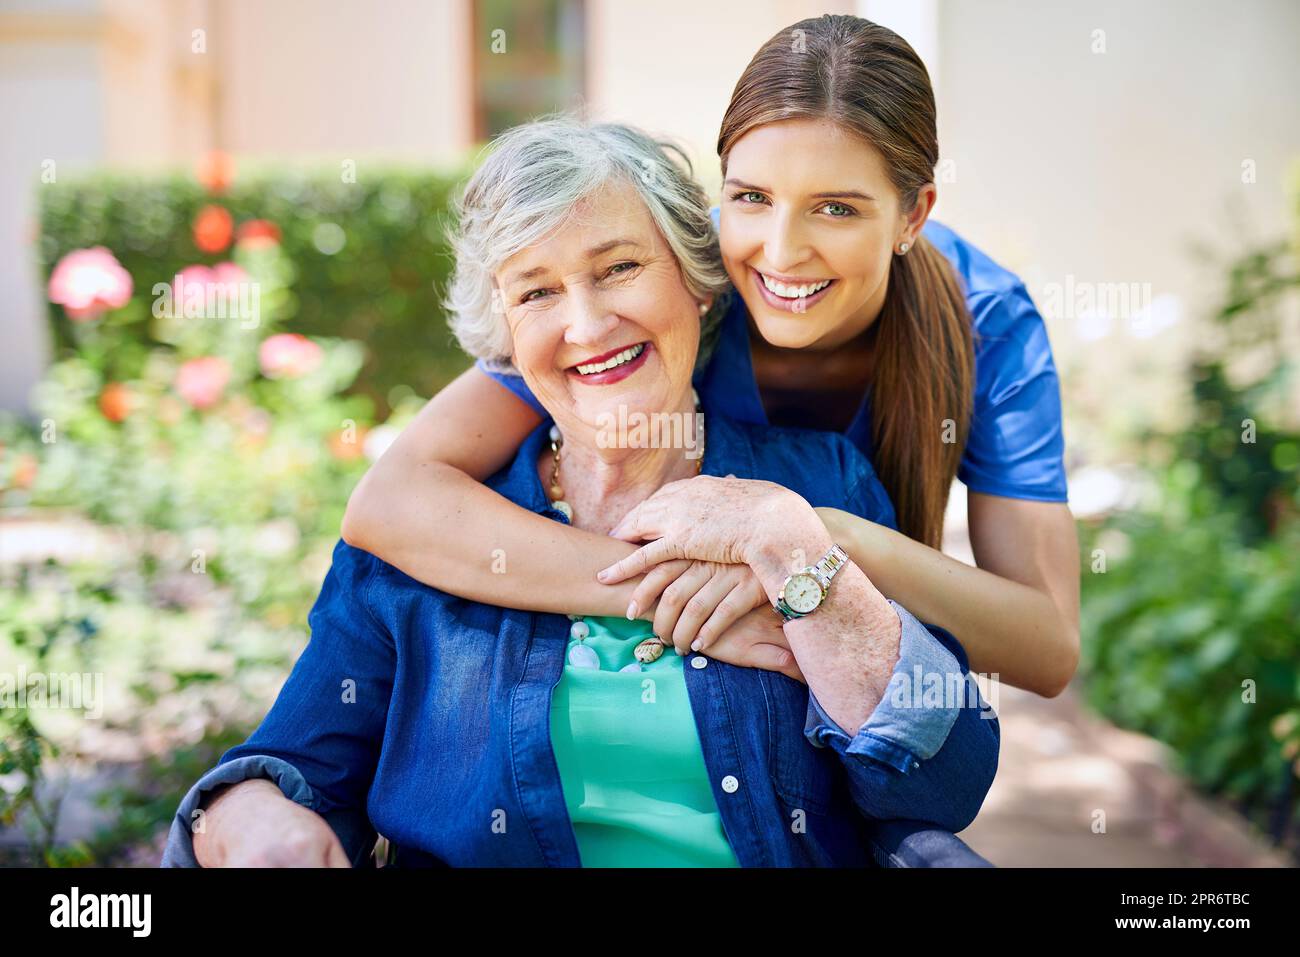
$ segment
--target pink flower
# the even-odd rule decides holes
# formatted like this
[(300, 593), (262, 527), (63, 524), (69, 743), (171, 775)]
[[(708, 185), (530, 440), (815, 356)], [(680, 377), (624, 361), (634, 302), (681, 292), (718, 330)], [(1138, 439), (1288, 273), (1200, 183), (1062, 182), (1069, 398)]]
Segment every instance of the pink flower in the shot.
[[(200, 264), (184, 267), (177, 275), (178, 282), (173, 285), (174, 293), (178, 290), (183, 293), (183, 286), (201, 286), (206, 288), (210, 285), (223, 286), (237, 286), (248, 279), (248, 274), (243, 268), (232, 262), (221, 262), (212, 267)], [(230, 293), (238, 291), (231, 288)]]
[(174, 385), (178, 393), (195, 409), (204, 409), (210, 407), (219, 400), (231, 374), (230, 364), (223, 358), (209, 356), (188, 360), (182, 364), (175, 378)]
[(177, 274), (173, 286), (173, 294), (178, 298), (182, 295), (186, 286), (205, 287), (213, 281), (213, 272), (211, 268), (205, 265), (193, 265), (182, 268)]
[(321, 346), (300, 334), (284, 333), (271, 336), (262, 342), (259, 351), (259, 361), (263, 374), (269, 378), (295, 378), (309, 373), (320, 365), (323, 355)]
[(226, 286), (228, 296), (238, 296), (238, 286), (248, 281), (249, 277), (247, 272), (240, 266), (232, 262), (222, 262), (216, 264), (212, 269), (211, 281), (219, 285)]
[(174, 307), (178, 315), (202, 318), (208, 316), (210, 302), (215, 309), (218, 298), (224, 298), (227, 304), (238, 304), (240, 300), (240, 285), (248, 280), (248, 274), (243, 268), (232, 262), (221, 262), (212, 267), (198, 264), (185, 267), (176, 274), (172, 289)]
[(99, 246), (67, 253), (56, 265), (48, 282), (48, 296), (51, 302), (62, 305), (70, 318), (75, 321), (89, 321), (97, 318), (105, 311), (122, 307), (130, 300), (133, 288), (133, 279), (106, 247)]

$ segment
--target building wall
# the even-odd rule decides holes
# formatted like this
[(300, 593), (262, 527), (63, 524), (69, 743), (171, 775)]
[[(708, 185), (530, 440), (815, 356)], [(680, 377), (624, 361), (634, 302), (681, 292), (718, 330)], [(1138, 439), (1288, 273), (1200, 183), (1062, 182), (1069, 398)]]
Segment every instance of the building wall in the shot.
[(383, 156), (422, 162), (460, 156), (472, 137), (468, 0), (274, 0), (224, 0), (219, 6), (219, 34), (223, 39), (220, 73), (220, 133), (223, 147), (237, 153), (266, 157)]
[(5, 2), (0, 7), (0, 125), (5, 131), (0, 142), (0, 409), (26, 409), (30, 390), (42, 374), (49, 348), (43, 301), (34, 258), (36, 191), (53, 185), (41, 181), (52, 172), (54, 180), (81, 165), (96, 163), (105, 154), (106, 126), (100, 91), (100, 51), (105, 25), (92, 1), (47, 4)]
[(740, 74), (759, 47), (777, 31), (804, 18), (827, 13), (854, 13), (853, 0), (726, 0), (704, 3), (699, 0), (657, 0), (649, 17), (647, 5), (616, 0), (589, 0), (590, 33), (588, 106), (595, 117), (634, 124), (657, 133), (670, 135), (687, 147), (700, 179), (715, 187), (720, 179), (715, 148), (720, 122)]
[[(941, 184), (936, 217), (949, 222), (1020, 274), (1048, 320), (1053, 346), (1069, 390), (1067, 442), (1083, 458), (1134, 418), (1154, 415), (1175, 426), (1185, 414), (1182, 367), (1191, 350), (1205, 346), (1193, 323), (1221, 301), (1223, 268), (1194, 256), (1192, 246), (1203, 243), (1224, 255), (1238, 254), (1258, 239), (1286, 237), (1295, 220), (1294, 198), (1288, 204), (1287, 181), (1300, 186), (1300, 56), (1300, 6), (1289, 0), (1242, 0), (1227, 7), (1213, 0), (1091, 0), (1087, 4), (1026, 3), (1009, 0), (942, 0), (938, 23), (940, 144), (953, 176)], [(1084, 283), (1121, 289), (1121, 284), (1148, 301), (1147, 308), (1091, 311), (1077, 293), (1071, 308), (1065, 292)], [(1253, 162), (1255, 180), (1243, 183), (1243, 163)], [(1067, 308), (1052, 310), (1052, 291)]]

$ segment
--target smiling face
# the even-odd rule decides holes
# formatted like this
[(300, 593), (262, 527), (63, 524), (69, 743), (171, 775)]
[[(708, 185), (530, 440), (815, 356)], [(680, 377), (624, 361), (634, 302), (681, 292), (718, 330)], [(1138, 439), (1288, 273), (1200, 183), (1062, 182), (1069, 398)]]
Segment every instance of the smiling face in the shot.
[(607, 421), (625, 421), (630, 413), (678, 412), (691, 407), (691, 381), (699, 345), (700, 322), (699, 303), (687, 288), (677, 261), (633, 186), (620, 181), (578, 204), (565, 224), (542, 241), (512, 256), (493, 274), (503, 299), (513, 342), (513, 361), (535, 396), (551, 414), (567, 440), (602, 447), (610, 441)]
[(898, 242), (913, 242), (932, 201), (927, 191), (911, 217), (904, 214), (880, 152), (828, 120), (794, 119), (757, 126), (736, 141), (728, 157), (720, 217), (721, 250), (726, 269), (766, 341), (781, 348), (832, 349), (862, 332), (876, 319), (884, 303), (891, 260)]

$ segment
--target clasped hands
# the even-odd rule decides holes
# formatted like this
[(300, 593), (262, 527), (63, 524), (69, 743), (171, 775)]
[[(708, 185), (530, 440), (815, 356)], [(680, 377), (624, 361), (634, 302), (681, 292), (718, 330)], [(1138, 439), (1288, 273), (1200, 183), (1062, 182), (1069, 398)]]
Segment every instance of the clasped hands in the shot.
[(738, 666), (764, 668), (806, 682), (784, 634), (781, 619), (772, 606), (786, 576), (820, 559), (833, 541), (821, 517), (804, 498), (777, 484), (765, 481), (703, 475), (668, 483), (628, 513), (610, 533), (612, 537), (646, 545), (598, 574), (600, 582), (613, 585), (641, 575), (627, 612), (629, 618), (652, 617), (654, 634), (681, 654), (694, 650)]

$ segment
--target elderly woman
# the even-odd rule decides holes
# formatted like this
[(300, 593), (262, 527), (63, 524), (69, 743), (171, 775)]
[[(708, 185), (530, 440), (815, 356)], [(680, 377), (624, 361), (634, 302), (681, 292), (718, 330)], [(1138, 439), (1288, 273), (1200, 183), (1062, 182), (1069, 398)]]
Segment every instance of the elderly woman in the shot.
[(265, 721), (193, 786), (177, 812), (163, 861), (165, 866), (366, 864), (379, 833), (389, 838), (394, 864), (470, 866), (852, 866), (872, 861), (863, 827), (868, 819), (911, 818), (956, 831), (972, 821), (995, 774), (1000, 729), (968, 674), (960, 644), (886, 599), (832, 540), (814, 507), (841, 508), (892, 526), (893, 510), (868, 462), (839, 434), (744, 426), (696, 403), (691, 381), (726, 281), (703, 192), (652, 140), (626, 127), (549, 119), (507, 132), (471, 180), (461, 201), (451, 306), (455, 331), (468, 353), (511, 362), (551, 415), (489, 485), (527, 510), (604, 535), (666, 482), (715, 482), (747, 520), (726, 561), (706, 566), (710, 589), (763, 588), (772, 604), (751, 612), (701, 654), (671, 654), (643, 621), (511, 610), (510, 556), (487, 541), (463, 542), (463, 562), (488, 564), (501, 575), (500, 595), (487, 604), (435, 590), (342, 541), (309, 620), (312, 636)]

